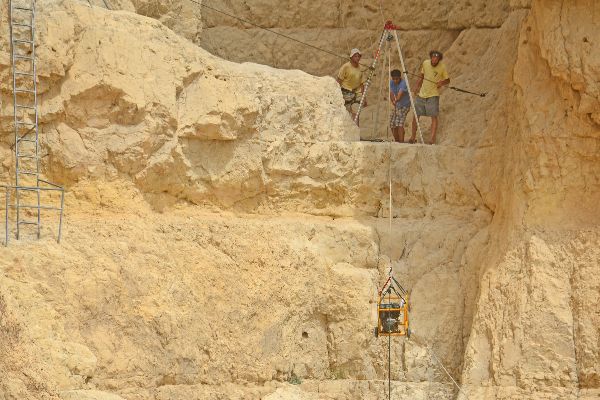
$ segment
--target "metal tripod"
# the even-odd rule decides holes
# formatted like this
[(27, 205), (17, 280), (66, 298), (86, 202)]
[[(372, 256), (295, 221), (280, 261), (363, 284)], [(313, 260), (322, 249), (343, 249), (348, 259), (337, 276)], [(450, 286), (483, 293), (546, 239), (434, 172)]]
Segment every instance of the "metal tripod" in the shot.
[(373, 62), (370, 68), (370, 72), (367, 81), (365, 82), (365, 86), (354, 121), (356, 123), (357, 123), (369, 88), (375, 71), (376, 66), (381, 56), (383, 47), (385, 41), (394, 39), (396, 43), (396, 47), (398, 52), (402, 68), (402, 73), (406, 83), (410, 100), (411, 106), (417, 127), (421, 143), (424, 143), (419, 120), (418, 120), (414, 103), (414, 97), (411, 90), (407, 72), (397, 33), (398, 27), (391, 22), (393, 21), (386, 21)]

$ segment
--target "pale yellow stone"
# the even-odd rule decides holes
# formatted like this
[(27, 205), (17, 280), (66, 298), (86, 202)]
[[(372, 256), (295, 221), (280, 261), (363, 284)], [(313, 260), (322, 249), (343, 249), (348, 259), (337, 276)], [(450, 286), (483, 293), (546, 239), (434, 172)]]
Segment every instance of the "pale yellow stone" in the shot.
[[(125, 399), (130, 400), (283, 399), (386, 399), (387, 339), (374, 337), (376, 294), (391, 268), (411, 295), (411, 341), (393, 337), (391, 353), (393, 399), (591, 399), (598, 395), (599, 370), (600, 202), (597, 17), (600, 3), (592, 1), (511, 0), (384, 4), (383, 13), (398, 24), (409, 70), (414, 71), (432, 46), (444, 50), (453, 85), (488, 94), (483, 98), (444, 90), (437, 146), (358, 142), (359, 136), (386, 138), (387, 110), (379, 93), (380, 71), (359, 130), (348, 117), (332, 74), (343, 62), (220, 18), (184, 1), (112, 1), (112, 12), (96, 2), (39, 0), (38, 5), (38, 62), (43, 176), (68, 188), (63, 243), (55, 244), (56, 220), (44, 212), (42, 240), (34, 241), (30, 230), (0, 253), (0, 399)], [(358, 45), (369, 62), (382, 20), (377, 3), (324, 1), (317, 8), (306, 4), (257, 0), (250, 2), (214, 2), (215, 6), (339, 53)], [(10, 184), (14, 171), (5, 1), (1, 6), (0, 65), (0, 127), (1, 181)], [(459, 395), (433, 355), (464, 388)]]

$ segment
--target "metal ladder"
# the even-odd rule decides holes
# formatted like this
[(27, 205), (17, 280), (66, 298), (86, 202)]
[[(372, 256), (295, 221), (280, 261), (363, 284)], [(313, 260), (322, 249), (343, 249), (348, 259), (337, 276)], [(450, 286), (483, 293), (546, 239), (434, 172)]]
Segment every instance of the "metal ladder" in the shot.
[[(35, 0), (10, 0), (10, 32), (12, 71), (15, 144), (15, 187), (28, 186), (39, 187), (40, 160), (39, 147), (38, 106), (36, 74), (35, 39)], [(40, 202), (40, 191), (36, 192), (36, 217), (34, 221), (29, 221), (22, 219), (21, 201), (23, 196), (22, 190), (17, 189), (15, 198), (17, 239), (20, 235), (20, 229), (22, 225), (35, 225), (38, 239), (40, 236), (41, 221)]]
[[(38, 95), (35, 44), (35, 0), (9, 0), (9, 18), (11, 53), (13, 100), (14, 126), (15, 186), (6, 186), (6, 246), (9, 238), (9, 208), (14, 208), (16, 212), (16, 239), (21, 237), (21, 227), (25, 225), (34, 226), (38, 240), (41, 233), (41, 210), (60, 210), (60, 218), (58, 234), (59, 242), (62, 225), (62, 217), (64, 205), (64, 192), (63, 188), (40, 178), (40, 161)], [(41, 192), (46, 193), (60, 192), (60, 207), (42, 206), (41, 201)], [(15, 192), (14, 204), (10, 203), (10, 192)]]

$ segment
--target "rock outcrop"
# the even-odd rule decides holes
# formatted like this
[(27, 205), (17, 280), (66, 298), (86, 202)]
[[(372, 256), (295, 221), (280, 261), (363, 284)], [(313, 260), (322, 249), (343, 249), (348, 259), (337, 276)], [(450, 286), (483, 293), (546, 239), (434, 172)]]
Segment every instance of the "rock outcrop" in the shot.
[[(384, 15), (403, 24), (401, 35), (411, 70), (432, 45), (444, 49), (454, 85), (487, 92), (485, 99), (447, 91), (442, 94), (442, 127), (439, 146), (360, 142), (359, 137), (386, 137), (374, 124), (377, 99), (359, 131), (345, 112), (335, 81), (330, 76), (338, 64), (270, 34), (227, 20), (188, 2), (111, 1), (108, 8), (94, 2), (39, 1), (38, 48), (44, 175), (68, 188), (66, 224), (62, 245), (53, 242), (53, 220), (46, 214), (42, 241), (13, 241), (0, 258), (0, 398), (17, 399), (384, 399), (388, 344), (373, 337), (375, 292), (391, 266), (412, 294), (411, 323), (416, 332), (413, 341), (393, 340), (392, 367), (394, 399), (592, 399), (600, 393), (599, 222), (595, 207), (600, 199), (599, 65), (597, 21), (600, 6), (592, 0), (464, 1), (432, 6), (409, 2), (403, 7), (327, 2), (314, 7), (265, 1), (214, 3), (214, 7), (343, 54), (347, 45), (369, 49)], [(10, 183), (13, 169), (10, 91), (3, 84), (0, 123), (1, 178)], [(9, 82), (8, 45), (4, 34), (0, 39), (0, 79)], [(459, 394), (431, 355), (431, 349), (464, 389)], [(0, 19), (6, 31), (5, 3)]]

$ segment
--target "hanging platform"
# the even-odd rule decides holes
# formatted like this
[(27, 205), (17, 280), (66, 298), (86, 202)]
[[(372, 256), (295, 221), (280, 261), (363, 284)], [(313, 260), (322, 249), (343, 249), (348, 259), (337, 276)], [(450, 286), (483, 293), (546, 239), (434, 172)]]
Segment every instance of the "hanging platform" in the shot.
[(411, 334), (409, 324), (409, 313), (410, 309), (409, 300), (409, 293), (398, 283), (396, 279), (390, 276), (380, 291), (377, 306), (378, 323), (374, 330), (375, 337), (384, 336), (405, 336), (409, 339)]

